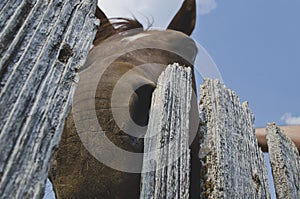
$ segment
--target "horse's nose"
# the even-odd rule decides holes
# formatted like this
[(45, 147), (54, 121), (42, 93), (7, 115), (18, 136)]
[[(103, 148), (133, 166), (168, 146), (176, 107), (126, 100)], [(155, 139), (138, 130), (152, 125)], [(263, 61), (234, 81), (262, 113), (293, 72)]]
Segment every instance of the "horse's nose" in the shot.
[(152, 94), (155, 88), (155, 86), (150, 84), (145, 84), (135, 90), (135, 91), (132, 95), (130, 100), (129, 111), (130, 115), (132, 119), (137, 125), (141, 126), (145, 126), (148, 124), (149, 116), (149, 111), (151, 104), (151, 100)]

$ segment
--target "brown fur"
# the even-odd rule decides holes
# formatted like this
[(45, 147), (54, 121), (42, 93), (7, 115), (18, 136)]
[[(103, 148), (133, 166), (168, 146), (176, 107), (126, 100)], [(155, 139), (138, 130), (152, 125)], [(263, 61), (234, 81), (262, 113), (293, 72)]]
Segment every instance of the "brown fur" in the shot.
[[(105, 70), (98, 84), (95, 96), (96, 102), (95, 107), (97, 116), (99, 123), (103, 128), (103, 133), (116, 145), (120, 148), (137, 153), (143, 152), (143, 144), (142, 140), (133, 141), (132, 137), (128, 135), (120, 129), (113, 119), (110, 100), (112, 95), (112, 91), (117, 81), (128, 71), (139, 65), (149, 63), (160, 64), (165, 67), (169, 64), (176, 62), (182, 65), (191, 66), (197, 51), (193, 41), (185, 35), (181, 33), (173, 31), (148, 31), (142, 32), (142, 27), (139, 21), (119, 18), (114, 22), (110, 22), (101, 10), (97, 8), (96, 15), (102, 22), (100, 26), (94, 42), (95, 46), (89, 54), (85, 65), (81, 70), (85, 70), (92, 66), (99, 67), (99, 70)], [(115, 199), (120, 198), (139, 198), (140, 178), (140, 174), (121, 172), (113, 169), (105, 165), (93, 157), (82, 143), (77, 133), (74, 122), (73, 116), (71, 111), (67, 119), (59, 148), (54, 156), (49, 175), (54, 187), (57, 198), (62, 199), (72, 198), (76, 199), (87, 198)], [(150, 71), (154, 78), (148, 79), (142, 75), (148, 71), (136, 71), (135, 76), (136, 82), (141, 81), (149, 86), (144, 87), (139, 90), (134, 90), (130, 102), (129, 111), (133, 120), (142, 126), (147, 124), (148, 116), (148, 110), (151, 98), (149, 97), (156, 85), (157, 78), (164, 68), (157, 67)], [(157, 48), (146, 48), (129, 52), (125, 54), (121, 53), (134, 44), (129, 43), (122, 47), (122, 39), (127, 37), (122, 35), (115, 37), (119, 33), (127, 30), (139, 28), (134, 34), (147, 33), (149, 37), (135, 40), (142, 46), (157, 45)], [(191, 199), (200, 195), (197, 192), (198, 174), (193, 167), (192, 187)], [(110, 58), (105, 55), (115, 54), (123, 54), (109, 64), (109, 66), (104, 68), (105, 64), (110, 62)], [(198, 167), (197, 157), (197, 152), (193, 154), (192, 160), (194, 167)], [(178, 51), (173, 53), (167, 50), (159, 50), (161, 45), (166, 49), (175, 49)], [(132, 164), (126, 160), (112, 160), (115, 161), (120, 161), (120, 164)], [(192, 28), (189, 27), (184, 28), (191, 30), (194, 26), (195, 21), (193, 18)], [(172, 27), (176, 30), (176, 23), (172, 22)], [(83, 92), (82, 101), (86, 97)], [(196, 141), (193, 146), (199, 146)], [(103, 148), (103, 152), (110, 152)], [(135, 162), (141, 166), (142, 162)], [(186, 55), (185, 58), (177, 55)], [(84, 80), (84, 71), (81, 77)], [(177, 26), (182, 28), (182, 23)], [(176, 18), (181, 17), (177, 13)], [(187, 0), (184, 2), (191, 2), (193, 1)], [(185, 24), (188, 26), (192, 24)]]

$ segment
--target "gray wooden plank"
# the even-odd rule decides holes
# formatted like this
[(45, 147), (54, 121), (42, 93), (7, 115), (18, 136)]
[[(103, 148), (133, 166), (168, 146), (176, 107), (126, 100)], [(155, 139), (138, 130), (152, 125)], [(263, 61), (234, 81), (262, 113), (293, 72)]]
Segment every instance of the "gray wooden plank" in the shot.
[(87, 54), (92, 44), (98, 22), (94, 16), (97, 0), (81, 0), (63, 1), (59, 0), (49, 1), (22, 1), (19, 5), (18, 1), (7, 2), (3, 7), (0, 14), (2, 28), (0, 43), (1, 48), (0, 73), (0, 173), (0, 198), (38, 198), (43, 194), (51, 155), (59, 142), (65, 119), (69, 110), (76, 85), (78, 68), (83, 65)]
[(269, 189), (267, 179), (267, 173), (263, 154), (258, 147), (257, 141), (254, 132), (254, 117), (249, 108), (247, 103), (241, 103), (237, 95), (232, 91), (226, 88), (220, 81), (207, 79), (201, 86), (200, 95), (200, 121), (201, 119), (200, 134), (201, 139), (200, 146), (199, 157), (201, 161), (201, 194), (199, 198), (270, 198)]
[(191, 104), (192, 82), (192, 74), (190, 68), (184, 68), (176, 64), (168, 66), (164, 72), (160, 76), (155, 90), (152, 96), (152, 100), (149, 123), (144, 144), (144, 154), (141, 185), (141, 199), (155, 198), (176, 198), (180, 199), (189, 198), (190, 153), (188, 139), (189, 141), (189, 113)]
[(300, 199), (300, 158), (298, 149), (289, 137), (285, 135), (284, 131), (277, 127), (275, 123), (269, 123), (266, 128), (267, 136), (267, 141), (269, 152), (270, 159), (274, 181), (276, 195), (277, 199)]

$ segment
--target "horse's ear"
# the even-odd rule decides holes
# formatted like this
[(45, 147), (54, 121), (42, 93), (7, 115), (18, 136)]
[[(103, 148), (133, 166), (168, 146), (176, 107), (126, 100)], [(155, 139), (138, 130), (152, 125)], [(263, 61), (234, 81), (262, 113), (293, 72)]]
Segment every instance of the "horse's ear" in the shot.
[(112, 32), (114, 31), (114, 27), (112, 25), (109, 21), (109, 20), (102, 10), (97, 6), (96, 10), (95, 15), (100, 21), (100, 26), (99, 26), (94, 40), (94, 44), (97, 39), (102, 38), (105, 33), (108, 32)]
[(196, 4), (195, 0), (185, 0), (182, 5), (180, 9), (172, 20), (167, 28), (168, 29), (170, 29), (180, 31), (188, 35), (192, 35), (191, 34), (194, 29), (196, 20)]

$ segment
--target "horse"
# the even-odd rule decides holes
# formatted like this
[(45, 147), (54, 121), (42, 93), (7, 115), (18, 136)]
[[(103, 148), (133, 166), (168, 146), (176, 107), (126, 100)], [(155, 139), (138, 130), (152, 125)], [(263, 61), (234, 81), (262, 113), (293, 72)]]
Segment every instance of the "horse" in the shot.
[[(89, 54), (84, 65), (80, 70), (80, 79), (71, 110), (66, 120), (59, 147), (55, 152), (49, 171), (49, 178), (52, 183), (56, 198), (62, 199), (67, 198), (103, 198), (107, 199), (128, 198), (139, 198), (140, 190), (140, 171), (142, 164), (142, 158), (132, 161), (124, 157), (114, 158), (114, 150), (102, 143), (106, 138), (117, 147), (116, 151), (120, 149), (142, 155), (143, 149), (143, 138), (148, 121), (148, 114), (151, 102), (151, 95), (156, 86), (158, 77), (168, 64), (178, 63), (182, 66), (193, 67), (193, 62), (197, 53), (197, 49), (193, 40), (189, 37), (195, 27), (196, 15), (196, 0), (185, 0), (179, 10), (166, 29), (161, 31), (145, 29), (137, 19), (117, 18), (109, 20), (101, 9), (97, 7), (95, 16), (101, 21), (93, 43), (94, 45)], [(190, 198), (199, 197), (199, 178), (200, 174), (196, 171), (200, 164), (197, 157), (199, 149), (198, 142), (191, 139), (191, 153), (192, 169)], [(195, 96), (192, 101), (191, 116), (197, 118), (198, 111)], [(92, 124), (83, 123), (90, 120), (90, 113), (95, 115), (97, 125), (102, 126), (100, 131)], [(107, 165), (97, 158), (103, 155), (110, 159)], [(92, 129), (90, 133), (78, 132), (81, 125), (85, 128)], [(85, 105), (85, 101), (92, 101), (91, 106)], [(189, 125), (198, 128), (198, 122)], [(193, 88), (195, 91), (195, 78), (193, 78)], [(88, 114), (82, 116), (76, 116), (83, 112)]]
[[(120, 149), (139, 154), (143, 151), (143, 138), (148, 121), (148, 113), (151, 102), (151, 95), (156, 86), (157, 78), (167, 65), (176, 62), (183, 66), (193, 66), (193, 62), (197, 53), (197, 49), (194, 42), (189, 36), (195, 27), (196, 15), (196, 5), (195, 0), (185, 0), (179, 10), (166, 29), (162, 31), (144, 29), (141, 23), (137, 19), (117, 18), (110, 21), (98, 6), (95, 15), (101, 22), (94, 40), (94, 46), (91, 50), (84, 65), (80, 70), (80, 83), (75, 94), (73, 106), (66, 120), (59, 147), (55, 152), (49, 171), (49, 178), (52, 182), (56, 198), (62, 199), (67, 198), (103, 198), (107, 199), (128, 198), (139, 198), (140, 190), (140, 170), (142, 162), (135, 159), (136, 163), (123, 157), (114, 158), (115, 151), (105, 145), (102, 141), (106, 138)], [(198, 158), (199, 144), (199, 139), (197, 134), (195, 138), (190, 140), (191, 155), (190, 198), (199, 198), (200, 192), (200, 170), (200, 163)], [(91, 123), (86, 125), (85, 121), (90, 121), (90, 112), (96, 116), (96, 123), (102, 127), (100, 131)], [(196, 98), (192, 98), (191, 118), (196, 118), (197, 112)], [(82, 122), (83, 127), (90, 129), (92, 133), (88, 135), (84, 132), (78, 132)], [(265, 151), (266, 144), (257, 134), (259, 143)], [(98, 156), (104, 156), (111, 160), (106, 165)], [(198, 127), (197, 122), (191, 122), (190, 126)], [(92, 106), (86, 105), (85, 101), (92, 101)], [(193, 88), (195, 91), (195, 79), (193, 79)], [(77, 116), (86, 111), (84, 116)], [(90, 85), (95, 86), (92, 90)], [(99, 134), (103, 140), (98, 138)]]

